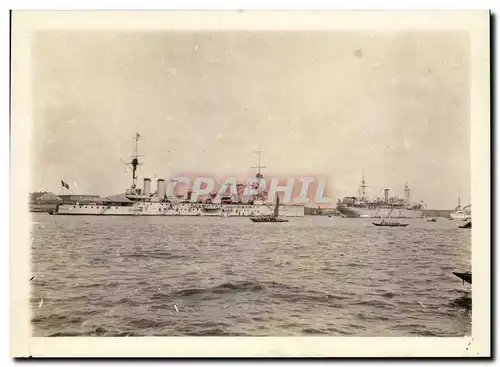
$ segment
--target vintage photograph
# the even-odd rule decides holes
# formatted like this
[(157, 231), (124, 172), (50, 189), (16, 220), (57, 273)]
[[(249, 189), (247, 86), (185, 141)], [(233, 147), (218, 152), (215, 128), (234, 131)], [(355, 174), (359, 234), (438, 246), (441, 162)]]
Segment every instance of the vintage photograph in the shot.
[[(472, 134), (473, 39), (465, 29), (351, 27), (326, 29), (166, 27), (159, 29), (49, 27), (32, 32), (29, 45), (30, 121), (24, 121), (29, 132), (29, 174), (26, 212), (29, 219), (29, 324), (31, 337), (182, 337), (190, 336), (303, 337), (472, 337)], [(489, 120), (473, 122), (488, 129)], [(237, 22), (243, 12), (230, 12)]]

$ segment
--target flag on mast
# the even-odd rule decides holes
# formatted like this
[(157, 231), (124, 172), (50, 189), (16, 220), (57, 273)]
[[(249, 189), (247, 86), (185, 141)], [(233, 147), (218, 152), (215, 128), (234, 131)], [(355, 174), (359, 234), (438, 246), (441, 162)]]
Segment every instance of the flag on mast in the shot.
[(67, 189), (69, 189), (69, 185), (62, 180), (61, 181), (61, 186)]

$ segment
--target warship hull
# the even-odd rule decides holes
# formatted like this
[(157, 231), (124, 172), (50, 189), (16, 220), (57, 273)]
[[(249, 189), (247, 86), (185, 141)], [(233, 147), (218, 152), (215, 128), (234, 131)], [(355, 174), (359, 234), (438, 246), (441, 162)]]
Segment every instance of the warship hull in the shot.
[[(249, 217), (261, 215), (269, 215), (273, 213), (274, 208), (272, 204), (250, 205), (243, 204), (239, 205), (184, 203), (155, 203), (139, 202), (132, 205), (123, 206), (119, 205), (63, 204), (59, 205), (55, 213), (58, 215), (97, 215), (120, 216), (194, 216), (227, 217)], [(304, 217), (304, 206), (286, 205), (280, 205), (280, 215), (286, 217)]]
[(397, 208), (384, 207), (374, 208), (353, 207), (345, 206), (338, 206), (337, 209), (343, 217), (354, 218), (385, 218), (389, 216), (389, 214), (391, 218), (408, 218), (413, 219), (424, 218), (424, 211), (419, 209)]

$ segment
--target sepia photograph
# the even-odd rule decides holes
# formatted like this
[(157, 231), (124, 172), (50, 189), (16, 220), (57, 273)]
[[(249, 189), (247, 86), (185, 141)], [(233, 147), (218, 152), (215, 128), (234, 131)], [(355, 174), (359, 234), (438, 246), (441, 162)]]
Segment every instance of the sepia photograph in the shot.
[[(207, 337), (218, 337), (217, 349), (205, 353), (224, 355), (222, 344), (259, 342), (252, 355), (363, 355), (349, 340), (355, 340), (359, 348), (373, 339), (387, 356), (489, 356), (489, 318), (489, 285), (489, 95), (489, 12), (281, 12), (277, 11), (175, 12), (89, 12), (13, 11), (12, 16), (12, 184), (11, 215), (18, 230), (11, 240), (13, 288), (11, 337), (16, 337), (19, 356), (140, 355), (139, 346), (128, 350), (131, 340), (177, 340), (201, 347)], [(286, 347), (270, 345), (282, 337), (298, 338)], [(343, 349), (329, 350), (336, 339), (351, 343)], [(413, 351), (404, 338), (428, 345)], [(472, 287), (472, 268), (482, 289)], [(301, 339), (313, 349), (298, 352)], [(87, 349), (75, 349), (80, 340), (90, 343)], [(321, 342), (326, 344), (320, 353), (313, 350)], [(60, 340), (65, 351), (54, 351)], [(437, 345), (450, 342), (450, 351)]]

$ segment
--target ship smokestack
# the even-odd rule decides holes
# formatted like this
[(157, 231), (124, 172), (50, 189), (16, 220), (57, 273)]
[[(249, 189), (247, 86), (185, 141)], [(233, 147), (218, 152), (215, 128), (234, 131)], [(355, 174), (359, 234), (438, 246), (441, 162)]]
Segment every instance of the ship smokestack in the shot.
[(151, 193), (151, 179), (149, 178), (144, 178), (143, 187), (143, 195), (149, 196)]
[(242, 202), (243, 200), (244, 191), (245, 187), (243, 184), (237, 184), (237, 200), (238, 202)]
[(389, 193), (390, 189), (386, 188), (384, 191), (385, 197), (385, 203), (389, 203)]
[(161, 199), (165, 198), (166, 192), (166, 187), (165, 180), (163, 179), (158, 179), (157, 182), (157, 194), (160, 199)]

